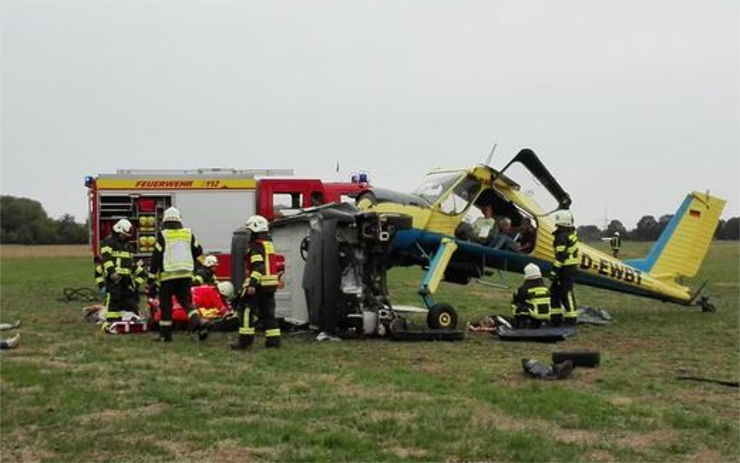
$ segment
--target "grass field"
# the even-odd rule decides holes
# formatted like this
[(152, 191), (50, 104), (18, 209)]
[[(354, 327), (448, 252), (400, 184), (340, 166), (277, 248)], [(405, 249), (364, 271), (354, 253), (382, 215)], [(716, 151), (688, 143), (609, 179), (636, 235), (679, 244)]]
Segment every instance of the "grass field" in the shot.
[[(149, 335), (105, 336), (81, 319), (82, 302), (66, 303), (60, 300), (63, 287), (91, 286), (92, 271), (89, 257), (14, 258), (2, 251), (1, 320), (23, 319), (21, 347), (0, 356), (0, 461), (265, 461), (464, 461), (477, 460), (546, 461), (737, 461), (740, 457), (740, 397), (738, 389), (719, 385), (675, 380), (679, 373), (735, 381), (740, 380), (740, 249), (737, 243), (714, 243), (694, 285), (709, 278), (709, 293), (719, 309), (714, 313), (577, 286), (578, 303), (606, 308), (617, 320), (611, 327), (580, 327), (578, 337), (559, 345), (507, 344), (480, 333), (458, 343), (398, 343), (382, 340), (318, 343), (305, 336), (287, 336), (282, 350), (233, 353), (227, 349), (228, 336), (214, 334), (203, 344), (180, 332), (171, 346), (152, 343)], [(554, 348), (594, 348), (602, 352), (602, 365), (595, 369), (577, 369), (569, 379), (557, 382), (534, 381), (523, 376), (519, 360), (525, 356), (547, 361)], [(466, 287), (444, 284), (436, 299), (454, 304), (464, 320), (492, 313), (507, 313), (511, 290), (497, 291), (477, 284)], [(420, 275), (416, 268), (392, 271), (392, 292), (397, 302), (419, 304), (415, 292)], [(647, 253), (648, 244), (625, 243), (626, 258)], [(505, 279), (518, 286), (521, 276), (507, 274)]]

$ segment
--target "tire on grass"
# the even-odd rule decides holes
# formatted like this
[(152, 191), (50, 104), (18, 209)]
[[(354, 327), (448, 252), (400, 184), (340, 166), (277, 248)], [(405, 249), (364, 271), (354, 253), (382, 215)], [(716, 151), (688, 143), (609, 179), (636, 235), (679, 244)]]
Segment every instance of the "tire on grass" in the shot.
[(599, 351), (587, 350), (575, 350), (573, 351), (556, 351), (552, 353), (552, 363), (560, 363), (567, 360), (571, 360), (576, 367), (597, 367), (600, 363), (600, 355)]

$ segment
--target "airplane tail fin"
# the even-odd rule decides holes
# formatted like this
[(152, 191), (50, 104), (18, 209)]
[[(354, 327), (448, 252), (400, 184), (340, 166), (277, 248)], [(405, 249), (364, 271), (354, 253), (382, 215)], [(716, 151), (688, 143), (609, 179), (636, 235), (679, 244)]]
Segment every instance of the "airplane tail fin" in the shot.
[(687, 196), (654, 245), (646, 258), (631, 261), (627, 263), (661, 280), (672, 280), (678, 276), (692, 277), (696, 275), (704, 258), (715, 233), (718, 222), (726, 201), (705, 193), (692, 192)]

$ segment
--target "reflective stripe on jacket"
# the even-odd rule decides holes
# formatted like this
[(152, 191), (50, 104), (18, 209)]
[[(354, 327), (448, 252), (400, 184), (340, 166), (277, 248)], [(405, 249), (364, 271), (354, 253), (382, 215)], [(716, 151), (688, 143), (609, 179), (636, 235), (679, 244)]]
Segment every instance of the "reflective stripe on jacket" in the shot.
[(554, 233), (554, 239), (553, 243), (555, 252), (555, 260), (553, 263), (553, 268), (559, 268), (565, 266), (574, 266), (579, 263), (578, 240), (577, 234), (573, 228), (559, 228)]
[(192, 233), (189, 228), (182, 228), (180, 229), (166, 229), (161, 232), (164, 239), (162, 270), (160, 277), (161, 281), (172, 279), (185, 277), (190, 278), (194, 268), (194, 261), (191, 249)]
[[(545, 285), (541, 279), (535, 280), (528, 280), (522, 285), (514, 296), (512, 307), (514, 315), (522, 315), (523, 313), (535, 319), (542, 320), (549, 320), (552, 312), (551, 303), (551, 296), (549, 288)], [(522, 312), (522, 309), (526, 309), (526, 313)]]
[(278, 260), (274, 250), (273, 243), (269, 240), (257, 240), (250, 245), (247, 258), (247, 267), (249, 275), (246, 281), (248, 285), (270, 290), (276, 289), (279, 283), (278, 266)]
[(131, 246), (127, 243), (111, 235), (105, 238), (101, 243), (100, 253), (102, 274), (107, 277), (116, 272), (120, 277), (130, 276), (133, 265), (133, 254)]

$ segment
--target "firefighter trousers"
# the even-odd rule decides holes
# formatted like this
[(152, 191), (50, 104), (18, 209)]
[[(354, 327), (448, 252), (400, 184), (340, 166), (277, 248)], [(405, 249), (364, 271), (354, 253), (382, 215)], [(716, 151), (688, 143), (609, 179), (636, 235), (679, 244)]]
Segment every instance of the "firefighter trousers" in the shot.
[(267, 347), (276, 347), (280, 345), (280, 338), (281, 334), (277, 320), (275, 316), (275, 292), (259, 291), (249, 299), (248, 304), (244, 304), (238, 309), (239, 321), (239, 334), (240, 342), (247, 344), (252, 344), (256, 330), (255, 317), (260, 328), (265, 332), (265, 342)]
[(106, 301), (106, 321), (120, 321), (124, 311), (133, 312), (138, 314), (138, 295), (130, 279), (127, 277), (121, 277), (116, 283), (108, 281), (106, 285), (107, 294)]
[(553, 308), (561, 308), (563, 313), (563, 318), (565, 323), (571, 325), (575, 325), (577, 318), (577, 311), (576, 302), (574, 294), (575, 266), (563, 266), (557, 276), (553, 281), (550, 289), (551, 293), (551, 304)]
[(161, 314), (159, 325), (161, 337), (167, 339), (171, 338), (172, 326), (172, 297), (174, 296), (186, 312), (192, 324), (194, 329), (201, 329), (200, 317), (194, 307), (192, 303), (191, 293), (190, 289), (191, 285), (191, 279), (189, 278), (180, 278), (162, 281), (159, 292), (159, 299)]

